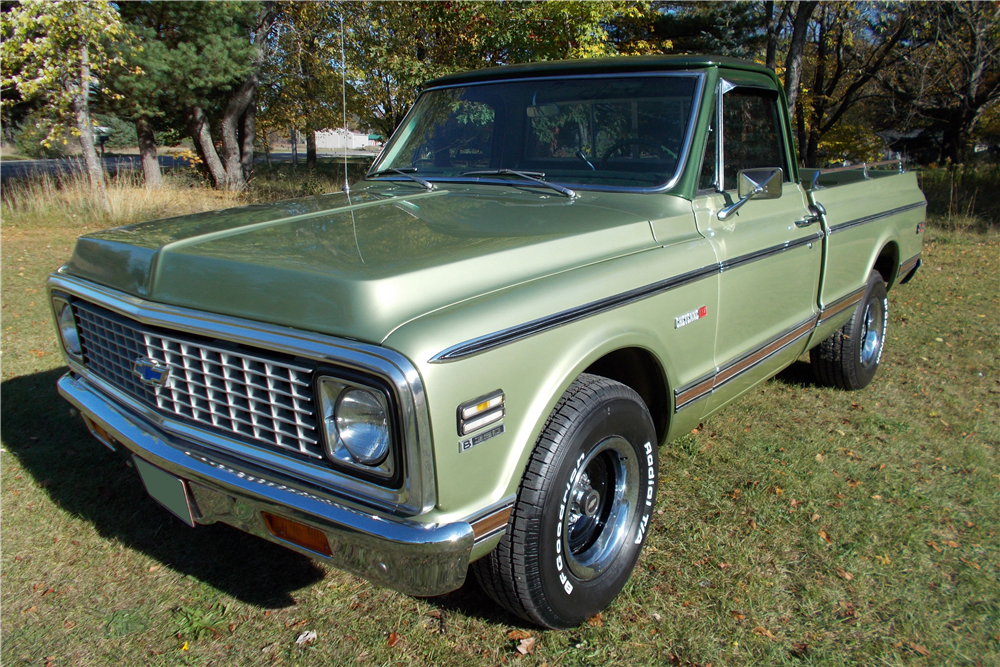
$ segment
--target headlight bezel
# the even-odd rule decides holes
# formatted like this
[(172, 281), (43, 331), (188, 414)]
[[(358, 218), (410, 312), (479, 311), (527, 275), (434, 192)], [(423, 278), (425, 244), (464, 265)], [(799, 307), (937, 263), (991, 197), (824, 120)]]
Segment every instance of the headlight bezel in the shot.
[[(83, 356), (82, 345), (70, 296), (59, 293), (53, 293), (50, 298), (55, 320), (55, 324), (61, 348), (67, 357), (78, 362), (83, 362)], [(67, 334), (64, 328), (63, 316), (68, 312), (72, 325), (71, 340), (67, 340)], [(75, 341), (76, 350), (72, 349), (72, 345)]]
[[(398, 403), (393, 392), (380, 378), (366, 375), (342, 368), (322, 367), (315, 370), (313, 378), (313, 391), (317, 422), (317, 428), (322, 438), (322, 446), (328, 466), (363, 480), (391, 488), (401, 488), (404, 476), (402, 449), (398, 426), (400, 422)], [(352, 389), (368, 392), (377, 398), (385, 413), (388, 432), (388, 450), (384, 458), (378, 465), (370, 466), (356, 461), (339, 437), (335, 422), (328, 423), (328, 417), (334, 418), (342, 395)], [(326, 392), (329, 385), (340, 385), (340, 390), (335, 393)]]

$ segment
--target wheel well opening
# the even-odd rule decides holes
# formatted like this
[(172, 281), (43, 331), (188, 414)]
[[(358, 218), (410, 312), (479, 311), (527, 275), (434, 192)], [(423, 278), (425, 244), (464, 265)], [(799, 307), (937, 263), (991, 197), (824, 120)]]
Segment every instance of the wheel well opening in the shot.
[(607, 354), (590, 365), (584, 372), (605, 377), (623, 384), (637, 392), (644, 402), (653, 420), (658, 440), (662, 441), (668, 425), (669, 403), (667, 388), (663, 372), (659, 364), (651, 353), (639, 348), (624, 348)]
[(888, 289), (893, 285), (897, 277), (896, 274), (899, 264), (898, 259), (898, 248), (894, 242), (890, 242), (884, 247), (876, 260), (873, 268), (880, 273)]

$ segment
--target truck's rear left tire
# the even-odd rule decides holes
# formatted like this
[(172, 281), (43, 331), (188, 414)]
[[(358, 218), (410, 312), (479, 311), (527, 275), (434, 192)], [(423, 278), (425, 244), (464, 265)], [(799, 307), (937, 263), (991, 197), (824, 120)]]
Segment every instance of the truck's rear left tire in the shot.
[(818, 383), (847, 390), (855, 390), (863, 388), (871, 382), (877, 372), (883, 352), (888, 319), (888, 303), (886, 286), (880, 273), (871, 271), (865, 293), (848, 322), (840, 329), (810, 351), (810, 360), (814, 376)]
[(658, 466), (657, 442), (653, 422), (642, 399), (629, 387), (602, 377), (585, 374), (576, 379), (557, 404), (539, 438), (522, 479), (507, 530), (496, 549), (472, 566), (485, 592), (508, 611), (541, 626), (551, 628), (571, 628), (602, 611), (617, 596), (628, 579), (642, 549), (655, 502)]

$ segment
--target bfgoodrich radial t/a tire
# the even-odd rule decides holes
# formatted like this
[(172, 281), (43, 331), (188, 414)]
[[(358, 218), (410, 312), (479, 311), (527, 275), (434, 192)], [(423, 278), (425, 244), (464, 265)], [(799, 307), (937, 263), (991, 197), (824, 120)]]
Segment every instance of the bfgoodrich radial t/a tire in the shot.
[(848, 390), (862, 389), (872, 381), (880, 363), (884, 347), (888, 318), (888, 303), (886, 286), (879, 272), (872, 271), (869, 276), (866, 291), (847, 324), (810, 351), (810, 360), (816, 380), (822, 384)]
[(630, 575), (642, 549), (655, 501), (658, 466), (657, 443), (652, 419), (639, 395), (626, 386), (599, 376), (583, 374), (568, 388), (547, 422), (528, 463), (504, 537), (493, 552), (472, 566), (484, 590), (505, 609), (541, 626), (552, 628), (573, 627), (601, 611), (618, 595)]

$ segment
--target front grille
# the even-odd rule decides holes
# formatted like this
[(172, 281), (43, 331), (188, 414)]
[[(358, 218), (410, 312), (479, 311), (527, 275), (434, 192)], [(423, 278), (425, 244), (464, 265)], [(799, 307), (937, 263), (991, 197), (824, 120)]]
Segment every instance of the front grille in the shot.
[[(165, 414), (219, 430), (254, 443), (291, 451), (317, 459), (323, 459), (314, 411), (310, 368), (266, 353), (252, 352), (152, 328), (90, 303), (78, 300), (73, 302), (86, 368), (130, 395)], [(142, 358), (154, 360), (169, 368), (169, 376), (161, 387), (144, 384), (134, 372), (136, 361)]]

